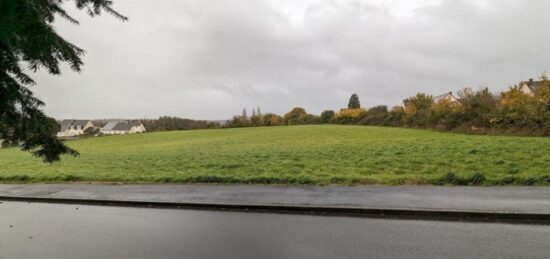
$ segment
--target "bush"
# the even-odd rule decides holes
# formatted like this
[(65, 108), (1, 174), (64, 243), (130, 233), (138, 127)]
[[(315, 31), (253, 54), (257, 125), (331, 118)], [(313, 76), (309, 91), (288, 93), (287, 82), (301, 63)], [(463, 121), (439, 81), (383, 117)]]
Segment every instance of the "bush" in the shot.
[(320, 123), (327, 123), (331, 122), (335, 115), (335, 112), (331, 110), (326, 110), (322, 112), (320, 116)]
[(283, 120), (281, 116), (271, 113), (267, 113), (266, 115), (265, 113), (263, 120), (264, 126), (277, 126), (281, 125)]
[(289, 112), (284, 115), (283, 120), (284, 124), (287, 125), (296, 125), (305, 124), (307, 120), (307, 115), (308, 115), (304, 109), (300, 107), (295, 107), (297, 108), (294, 108)]
[(404, 121), (406, 125), (413, 127), (427, 127), (431, 125), (433, 99), (431, 95), (427, 95), (422, 93), (418, 93), (417, 95), (406, 100), (405, 112)]
[(386, 125), (386, 121), (389, 114), (387, 107), (387, 106), (382, 105), (380, 106), (376, 106), (371, 108), (366, 112), (364, 117), (360, 120), (359, 124), (366, 125)]
[(445, 99), (435, 104), (431, 108), (432, 112), (429, 114), (433, 117), (429, 119), (436, 129), (441, 130), (450, 130), (455, 128), (458, 126), (461, 115), (460, 104), (453, 102), (449, 100)]
[(459, 92), (460, 102), (462, 113), (462, 124), (472, 127), (481, 128), (490, 128), (497, 120), (496, 112), (499, 101), (498, 98), (491, 93), (488, 88), (484, 88), (478, 91), (474, 91), (468, 87)]
[(334, 119), (337, 123), (346, 124), (353, 124), (357, 123), (366, 115), (366, 111), (364, 109), (358, 108), (360, 109), (342, 109), (335, 115)]
[(319, 124), (320, 122), (320, 116), (313, 115), (311, 114), (307, 114), (306, 117), (305, 124)]
[(396, 106), (392, 108), (392, 109), (388, 114), (384, 122), (384, 125), (391, 126), (400, 127), (398, 126), (403, 126), (404, 112), (404, 108), (400, 106)]

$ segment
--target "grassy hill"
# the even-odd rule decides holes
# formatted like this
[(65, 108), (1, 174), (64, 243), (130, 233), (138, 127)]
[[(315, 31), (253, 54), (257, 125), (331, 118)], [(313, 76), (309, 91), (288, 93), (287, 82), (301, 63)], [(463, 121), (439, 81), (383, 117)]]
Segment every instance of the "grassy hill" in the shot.
[(137, 135), (110, 136), (70, 141), (69, 145), (80, 152), (81, 156), (77, 158), (66, 157), (59, 163), (47, 164), (16, 148), (0, 149), (0, 181), (9, 182), (107, 181), (114, 182), (205, 182), (228, 183), (355, 184), (470, 184), (497, 185), (509, 184), (530, 185), (550, 185), (550, 138), (489, 136), (462, 135), (410, 129), (331, 125), (249, 128), (149, 133)]

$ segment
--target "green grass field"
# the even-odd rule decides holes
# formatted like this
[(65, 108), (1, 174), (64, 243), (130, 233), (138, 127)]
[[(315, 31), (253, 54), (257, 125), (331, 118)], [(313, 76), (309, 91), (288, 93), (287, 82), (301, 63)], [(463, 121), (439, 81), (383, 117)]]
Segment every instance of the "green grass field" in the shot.
[(231, 183), (301, 184), (417, 184), (492, 185), (550, 185), (550, 138), (463, 135), (410, 129), (331, 125), (311, 126), (272, 127), (165, 132), (135, 135), (109, 136), (66, 142), (81, 153), (79, 158), (65, 157), (60, 163), (48, 164), (16, 148), (0, 149), (0, 182), (52, 182), (75, 181), (98, 182), (178, 182), (182, 183), (197, 182)]

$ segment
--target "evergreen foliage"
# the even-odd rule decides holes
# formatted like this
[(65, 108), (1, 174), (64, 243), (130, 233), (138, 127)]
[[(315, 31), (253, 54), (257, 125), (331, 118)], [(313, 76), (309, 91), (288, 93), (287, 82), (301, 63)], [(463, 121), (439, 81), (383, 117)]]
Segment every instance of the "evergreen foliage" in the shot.
[(335, 115), (335, 112), (332, 110), (326, 110), (322, 112), (320, 116), (320, 122), (323, 123), (327, 123), (331, 122)]
[(350, 98), (348, 105), (348, 108), (351, 109), (357, 109), (361, 108), (359, 99), (358, 95), (354, 93)]
[[(55, 0), (1, 0), (0, 5), (0, 139), (13, 144), (19, 143), (23, 150), (30, 151), (47, 162), (58, 161), (63, 154), (78, 155), (76, 151), (66, 146), (55, 137), (56, 129), (52, 119), (47, 117), (40, 108), (45, 104), (35, 97), (29, 87), (37, 84), (26, 71), (36, 72), (39, 68), (43, 68), (51, 74), (56, 75), (60, 74), (60, 63), (65, 62), (69, 64), (71, 69), (79, 72), (83, 63), (80, 57), (84, 54), (84, 50), (67, 41), (57, 34), (52, 24), (57, 16), (61, 17), (74, 24), (78, 24), (77, 20), (70, 16), (62, 6), (67, 1)], [(72, 0), (77, 8), (85, 11), (91, 16), (99, 15), (104, 11), (124, 20), (128, 19), (111, 8), (112, 0)]]

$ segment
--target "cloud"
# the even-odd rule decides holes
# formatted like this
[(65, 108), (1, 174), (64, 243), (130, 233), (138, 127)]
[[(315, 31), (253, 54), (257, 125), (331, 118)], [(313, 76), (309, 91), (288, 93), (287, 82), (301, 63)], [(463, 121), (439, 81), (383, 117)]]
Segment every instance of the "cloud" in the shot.
[(144, 1), (116, 0), (115, 8), (130, 17), (130, 22), (123, 23), (107, 15), (90, 19), (80, 12), (76, 15), (82, 23), (78, 26), (59, 20), (55, 25), (60, 34), (87, 50), (84, 71), (78, 75), (65, 68), (63, 77), (53, 77), (40, 72), (37, 76), (39, 86), (34, 89), (47, 104), (46, 112), (58, 118), (151, 117), (170, 115), (206, 119), (223, 119), (239, 113), (244, 108), (261, 107), (264, 112), (284, 113), (295, 106), (301, 106), (314, 113), (344, 107), (351, 93), (358, 93), (363, 105), (398, 104), (400, 100), (419, 91), (438, 94), (466, 86), (488, 86), (495, 90), (501, 90), (523, 79), (534, 77), (547, 70), (550, 53), (546, 49), (550, 41), (545, 29), (550, 19), (544, 12), (550, 7), (549, 1), (444, 0), (414, 1), (350, 0), (313, 0), (309, 1), (275, 0), (239, 0), (223, 3), (216, 1)]

